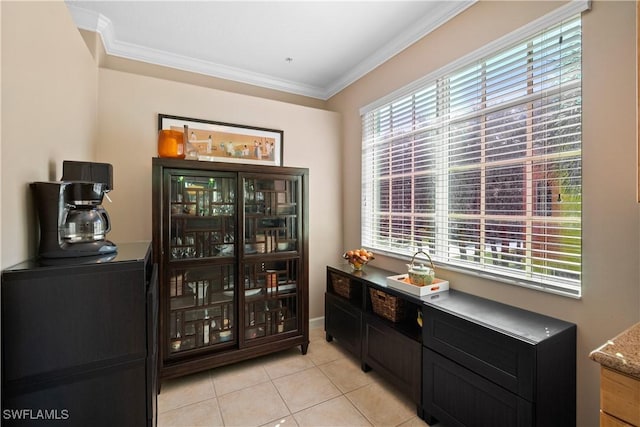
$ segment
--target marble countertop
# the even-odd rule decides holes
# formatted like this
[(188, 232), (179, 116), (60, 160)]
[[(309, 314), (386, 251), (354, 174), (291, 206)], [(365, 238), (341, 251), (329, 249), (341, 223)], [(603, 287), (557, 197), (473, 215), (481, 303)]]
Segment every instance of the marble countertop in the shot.
[(640, 322), (621, 333), (590, 353), (589, 357), (603, 366), (632, 376), (640, 380)]

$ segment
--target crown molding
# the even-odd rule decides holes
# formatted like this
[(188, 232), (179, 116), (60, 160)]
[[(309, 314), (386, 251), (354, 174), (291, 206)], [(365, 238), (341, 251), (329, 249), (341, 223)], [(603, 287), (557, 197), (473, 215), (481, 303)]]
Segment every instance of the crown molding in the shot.
[(120, 41), (115, 38), (112, 24), (110, 20), (101, 14), (67, 3), (68, 8), (77, 27), (81, 29), (96, 32), (101, 36), (105, 51), (109, 55), (148, 63), (234, 81), (305, 96), (322, 99), (326, 92), (321, 88), (275, 78), (271, 76), (201, 60), (160, 50), (148, 48), (135, 44)]
[(358, 64), (355, 68), (326, 88), (303, 84), (241, 69), (138, 45), (117, 40), (110, 20), (102, 14), (79, 7), (69, 2), (65, 2), (77, 27), (81, 29), (96, 32), (101, 36), (105, 51), (109, 55), (196, 73), (299, 95), (326, 100), (388, 60), (476, 2), (478, 0), (445, 1), (446, 8), (438, 9), (435, 15), (421, 19), (393, 40), (376, 50), (375, 54)]
[(520, 41), (564, 20), (591, 9), (591, 0), (570, 0), (570, 1), (546, 14), (498, 38), (467, 54), (392, 92), (360, 108), (361, 116), (397, 99), (401, 98), (422, 88), (426, 85), (447, 74), (454, 72), (460, 68), (479, 60), (497, 51)]
[(438, 8), (435, 14), (419, 20), (397, 37), (378, 49), (375, 54), (360, 63), (350, 72), (344, 75), (326, 90), (326, 100), (387, 61), (397, 54), (421, 39), (445, 23), (477, 2), (477, 0), (454, 1), (444, 2), (446, 7)]

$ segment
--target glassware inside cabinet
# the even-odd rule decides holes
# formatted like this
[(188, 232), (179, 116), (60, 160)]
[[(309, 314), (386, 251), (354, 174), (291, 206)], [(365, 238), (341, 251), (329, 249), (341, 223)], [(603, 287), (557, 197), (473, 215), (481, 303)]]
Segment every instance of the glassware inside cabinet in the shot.
[(281, 179), (245, 178), (244, 183), (244, 210), (245, 214), (244, 243), (244, 251), (246, 255), (293, 251), (298, 251), (298, 238), (300, 200), (300, 183), (297, 177)]
[(217, 257), (232, 257), (235, 253), (235, 219), (236, 215), (235, 178), (227, 177), (191, 176), (171, 175), (170, 194), (170, 210), (169, 214), (170, 222), (170, 255), (172, 260)]
[(234, 326), (235, 288), (234, 264), (221, 264), (202, 267), (172, 269), (169, 278), (169, 296), (170, 302), (168, 347), (170, 354), (228, 342), (235, 340)]
[(244, 279), (248, 285), (248, 289), (260, 290), (253, 295), (249, 295), (245, 290), (244, 311), (244, 340), (250, 340), (274, 335), (291, 331), (297, 330), (298, 306), (298, 289), (297, 280), (299, 268), (299, 262), (297, 258), (288, 260), (250, 263), (245, 264), (243, 269)]

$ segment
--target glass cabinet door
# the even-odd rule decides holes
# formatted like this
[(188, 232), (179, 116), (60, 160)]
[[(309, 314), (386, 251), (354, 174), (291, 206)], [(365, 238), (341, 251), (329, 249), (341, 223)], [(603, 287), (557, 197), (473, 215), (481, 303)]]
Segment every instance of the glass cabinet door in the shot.
[(261, 254), (269, 254), (281, 252), (298, 252), (300, 223), (300, 208), (301, 190), (299, 177), (281, 178), (256, 178), (244, 177), (243, 181), (244, 223), (244, 255)]
[(169, 275), (169, 334), (167, 354), (171, 355), (190, 350), (210, 347), (218, 344), (233, 343), (236, 339), (234, 332), (235, 323), (234, 263), (196, 267), (171, 267)]
[(244, 341), (249, 342), (261, 338), (298, 330), (298, 288), (297, 279), (299, 275), (299, 260), (295, 258), (285, 260), (245, 263), (243, 270), (245, 285), (244, 308)]
[(256, 177), (246, 175), (242, 177), (242, 209), (244, 216), (242, 235), (244, 245), (240, 273), (245, 285), (242, 314), (243, 342), (248, 345), (282, 334), (298, 330), (300, 289), (298, 282), (301, 275), (300, 253), (301, 207), (301, 181), (299, 176), (264, 176)]
[(169, 250), (171, 260), (219, 257), (233, 257), (236, 251), (235, 244), (236, 202), (235, 198), (236, 182), (234, 177), (189, 176), (169, 174), (169, 190), (168, 195), (170, 200), (168, 216), (169, 220)]
[(166, 172), (165, 183), (168, 210), (165, 214), (166, 233), (165, 250), (168, 262), (165, 271), (168, 288), (162, 291), (167, 300), (168, 310), (164, 320), (168, 326), (165, 331), (166, 353), (170, 357), (189, 351), (233, 345), (237, 342), (237, 329), (235, 318), (237, 311), (237, 299), (235, 291), (237, 264), (236, 227), (237, 215), (236, 198), (237, 182), (235, 174), (183, 175), (174, 170)]

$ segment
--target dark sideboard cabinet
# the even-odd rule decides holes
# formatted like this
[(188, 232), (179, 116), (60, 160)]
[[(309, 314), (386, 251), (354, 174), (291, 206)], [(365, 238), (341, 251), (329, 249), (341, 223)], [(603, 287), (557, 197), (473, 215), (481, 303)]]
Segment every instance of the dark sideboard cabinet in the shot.
[(521, 427), (576, 426), (576, 325), (567, 322), (461, 292), (450, 290), (443, 298), (429, 302), (423, 307), (423, 406), (426, 421), (435, 418), (450, 426), (500, 426)]
[(119, 243), (117, 253), (104, 256), (28, 261), (6, 269), (2, 273), (2, 425), (19, 426), (63, 425), (68, 426), (155, 426), (157, 407), (157, 279), (149, 242)]
[[(351, 272), (348, 266), (328, 267), (325, 300), (325, 328), (328, 341), (335, 340), (360, 359), (364, 371), (372, 368), (395, 385), (416, 403), (418, 415), (432, 425), (440, 421), (448, 427), (473, 427), (576, 426), (576, 325), (560, 320), (454, 290), (418, 297), (387, 287), (385, 278), (395, 273), (367, 266), (365, 272)], [(372, 304), (372, 289), (386, 294), (394, 300), (401, 314), (392, 320), (377, 313)], [(416, 311), (421, 313), (423, 327), (418, 326)]]
[[(423, 302), (418, 299), (386, 287), (386, 277), (395, 273), (367, 266), (365, 271), (353, 272), (347, 264), (343, 266), (327, 267), (327, 286), (325, 296), (325, 328), (327, 341), (331, 341), (335, 338), (342, 347), (348, 350), (361, 361), (362, 370), (366, 371), (373, 369), (407, 395), (418, 407), (418, 413), (421, 414), (421, 373), (422, 335), (417, 319)], [(389, 298), (393, 298), (397, 305), (390, 318), (376, 313), (372, 298), (378, 298), (376, 291), (384, 290)]]

